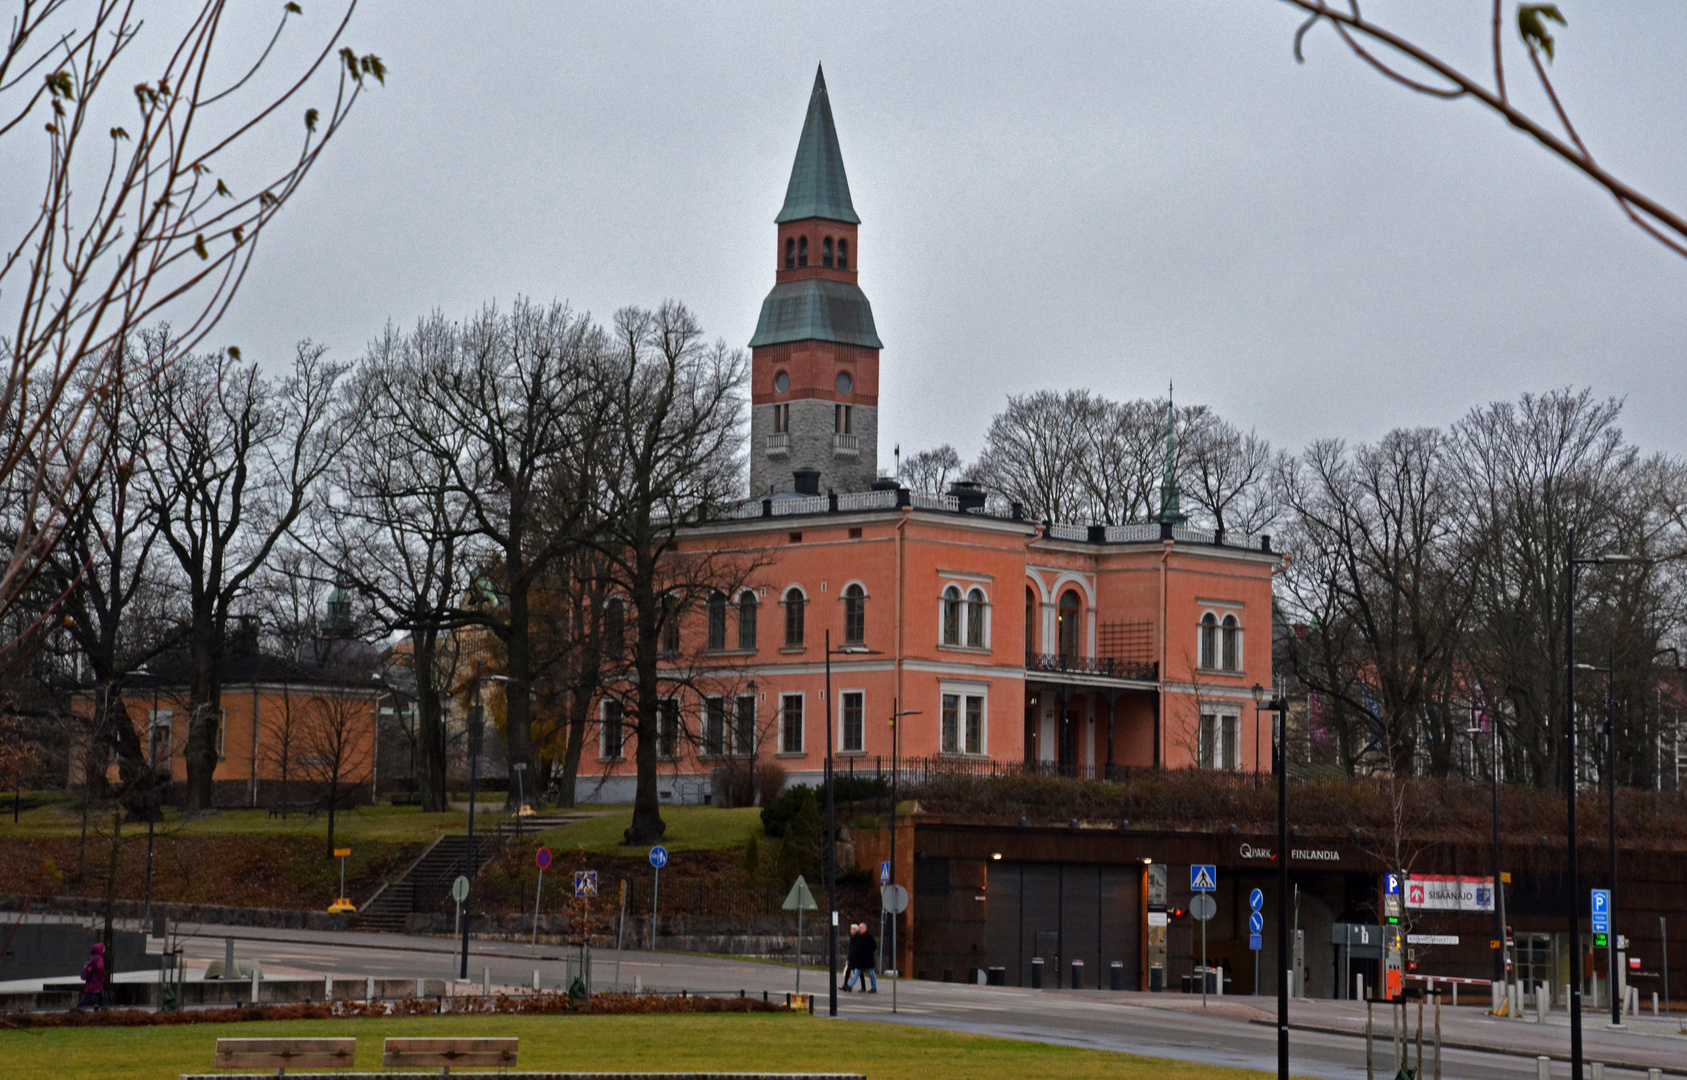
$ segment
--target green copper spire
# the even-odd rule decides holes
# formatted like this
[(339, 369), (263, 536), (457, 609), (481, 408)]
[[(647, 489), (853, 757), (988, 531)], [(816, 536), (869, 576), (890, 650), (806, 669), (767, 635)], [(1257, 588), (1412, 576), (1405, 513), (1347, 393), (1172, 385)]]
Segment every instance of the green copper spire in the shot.
[(860, 221), (853, 207), (822, 70), (818, 69), (783, 208), (775, 220), (779, 224), (811, 218), (820, 218), (854, 224)]
[(1177, 448), (1175, 422), (1175, 409), (1172, 397), (1172, 385), (1168, 383), (1168, 400), (1165, 425), (1165, 450), (1164, 473), (1161, 491), (1161, 505), (1158, 519), (1161, 523), (1175, 526), (1185, 524), (1189, 518), (1181, 512), (1176, 473)]

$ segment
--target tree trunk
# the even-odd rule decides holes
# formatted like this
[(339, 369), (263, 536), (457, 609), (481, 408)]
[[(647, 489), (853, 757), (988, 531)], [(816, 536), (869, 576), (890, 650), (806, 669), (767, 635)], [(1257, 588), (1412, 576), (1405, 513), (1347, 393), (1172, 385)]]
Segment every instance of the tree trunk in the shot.
[(218, 761), (217, 740), (220, 706), (220, 662), (222, 649), (213, 618), (206, 616), (196, 617), (191, 642), (192, 664), (189, 735), (185, 752), (186, 766), (186, 801), (190, 810), (210, 810), (214, 800), (214, 774)]
[[(509, 681), (504, 684), (506, 708), (506, 743), (509, 766), (507, 796), (507, 808), (515, 810), (519, 800), (532, 800), (532, 792), (525, 790), (527, 784), (535, 782), (531, 735), (531, 656), (532, 646), (529, 622), (529, 588), (525, 580), (513, 576), (520, 563), (512, 561), (506, 564), (512, 574), (509, 585), (509, 624), (505, 640), (507, 676)], [(526, 765), (526, 777), (522, 779), (518, 765)]]
[(434, 671), (437, 660), (438, 631), (426, 630), (414, 634), (415, 653), (413, 658), (416, 671), (418, 707), (417, 730), (418, 784), (423, 812), (440, 813), (448, 809), (446, 798), (446, 744), (441, 696), (434, 681)]
[(649, 583), (654, 577), (654, 567), (640, 567), (644, 580), (634, 591), (638, 628), (635, 673), (637, 685), (637, 707), (636, 786), (631, 827), (627, 832), (627, 842), (637, 844), (656, 843), (665, 834), (665, 825), (661, 817), (658, 790), (657, 736), (659, 707), (658, 656), (660, 625), (658, 620), (659, 606), (662, 602)]

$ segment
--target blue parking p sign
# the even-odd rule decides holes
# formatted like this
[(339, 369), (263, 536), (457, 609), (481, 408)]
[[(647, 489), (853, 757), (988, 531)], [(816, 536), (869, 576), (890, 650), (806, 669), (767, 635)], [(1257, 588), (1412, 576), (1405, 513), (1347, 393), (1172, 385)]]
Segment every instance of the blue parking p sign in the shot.
[(1596, 934), (1608, 934), (1610, 930), (1610, 918), (1611, 912), (1610, 891), (1605, 889), (1592, 889), (1591, 894), (1591, 910), (1592, 932)]
[(1216, 864), (1196, 864), (1191, 866), (1191, 891), (1200, 892), (1209, 892), (1216, 891)]

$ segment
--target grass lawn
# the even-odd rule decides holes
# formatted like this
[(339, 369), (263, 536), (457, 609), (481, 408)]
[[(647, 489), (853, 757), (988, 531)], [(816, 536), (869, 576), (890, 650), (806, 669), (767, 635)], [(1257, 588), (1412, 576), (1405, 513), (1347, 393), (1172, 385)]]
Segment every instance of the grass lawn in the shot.
[[(378, 805), (347, 809), (336, 815), (336, 843), (355, 847), (359, 841), (412, 842), (430, 843), (437, 834), (466, 832), (468, 815), (463, 809), (429, 815), (414, 807)], [(760, 833), (759, 809), (747, 808), (725, 810), (706, 806), (664, 807), (661, 813), (668, 827), (664, 843), (672, 851), (728, 849), (742, 846), (752, 831)], [(267, 809), (219, 811), (184, 819), (175, 808), (166, 808), (163, 834), (186, 836), (326, 836), (326, 814), (271, 817)], [(624, 806), (580, 807), (586, 811), (608, 811), (604, 815), (543, 833), (542, 841), (560, 853), (583, 845), (591, 852), (635, 851), (621, 846), (622, 833), (631, 823), (631, 808)], [(77, 836), (82, 822), (72, 796), (23, 812), (15, 825), (9, 812), (0, 813), (0, 837), (45, 838)], [(510, 817), (500, 811), (487, 814), (484, 808), (477, 815), (477, 827), (491, 828)], [(145, 833), (145, 828), (129, 825), (125, 830)], [(105, 827), (104, 819), (91, 823), (97, 828)]]
[(69, 1076), (119, 1080), (172, 1080), (184, 1072), (210, 1073), (216, 1037), (357, 1036), (359, 1069), (374, 1070), (380, 1067), (381, 1040), (388, 1036), (515, 1036), (521, 1039), (517, 1069), (573, 1071), (680, 1071), (855, 1072), (874, 1080), (976, 1080), (980, 1077), (1053, 1078), (1064, 1080), (1237, 1080), (1267, 1074), (1021, 1041), (955, 1034), (889, 1024), (838, 1023), (802, 1015), (532, 1016), (305, 1021), (136, 1028), (47, 1029), (36, 1032), (0, 1030), (0, 1059), (10, 1080), (57, 1080)]
[[(759, 836), (761, 829), (760, 809), (754, 807), (727, 809), (705, 806), (665, 806), (660, 813), (667, 827), (662, 844), (672, 852), (741, 848), (753, 831)], [(591, 808), (609, 811), (600, 816), (546, 831), (539, 839), (560, 855), (583, 845), (587, 851), (626, 854), (644, 852), (643, 846), (627, 847), (622, 845), (623, 832), (631, 825), (632, 812), (629, 806)]]

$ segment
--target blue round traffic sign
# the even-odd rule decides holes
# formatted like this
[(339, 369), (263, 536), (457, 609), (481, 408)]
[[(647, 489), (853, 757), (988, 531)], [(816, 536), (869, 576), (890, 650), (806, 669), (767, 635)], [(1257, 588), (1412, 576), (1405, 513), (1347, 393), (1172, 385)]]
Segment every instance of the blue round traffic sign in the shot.
[(1249, 898), (1250, 909), (1254, 912), (1258, 912), (1262, 910), (1264, 898), (1262, 890), (1256, 887), (1251, 892)]
[(535, 861), (538, 868), (542, 870), (548, 868), (552, 861), (552, 854), (548, 847), (540, 847), (536, 852), (535, 857)]
[(661, 846), (653, 846), (649, 853), (649, 860), (652, 866), (659, 869), (666, 865), (668, 858), (668, 854), (665, 848)]
[(1253, 911), (1250, 916), (1249, 923), (1250, 933), (1255, 935), (1262, 933), (1264, 924), (1263, 914), (1258, 911)]

